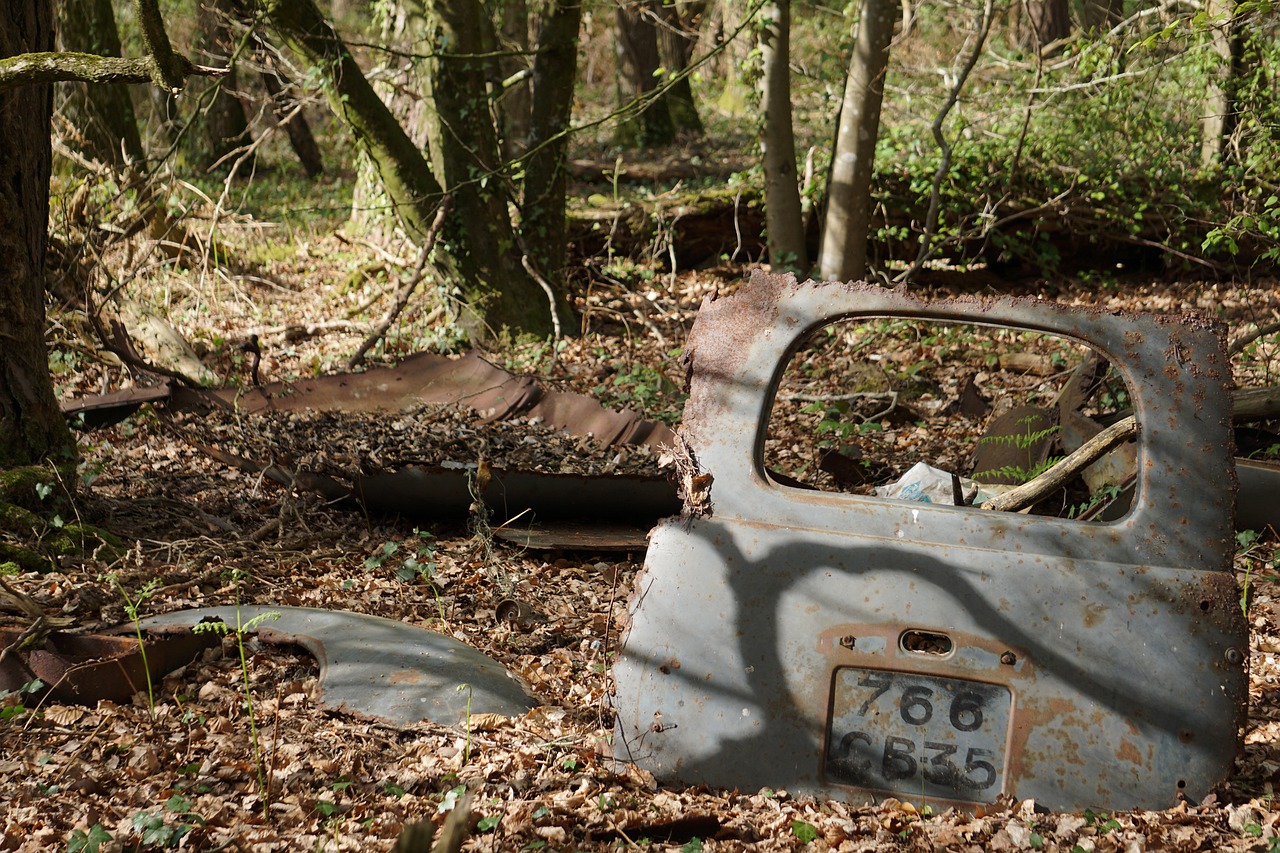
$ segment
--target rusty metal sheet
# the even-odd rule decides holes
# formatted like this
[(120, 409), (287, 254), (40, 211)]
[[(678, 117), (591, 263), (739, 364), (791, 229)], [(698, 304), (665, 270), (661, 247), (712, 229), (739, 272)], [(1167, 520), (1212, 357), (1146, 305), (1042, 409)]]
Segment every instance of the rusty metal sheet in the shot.
[(494, 529), (494, 536), (531, 550), (554, 550), (600, 552), (640, 552), (646, 550), (649, 528), (630, 524), (622, 524), (561, 522), (522, 526), (518, 524)]
[(208, 619), (218, 619), (233, 627), (258, 619), (254, 632), (265, 643), (301, 645), (321, 664), (319, 698), (326, 706), (407, 725), (426, 720), (448, 725), (466, 726), (468, 716), (487, 712), (517, 717), (539, 704), (523, 681), (492, 658), (453, 637), (393, 620), (356, 613), (297, 607), (244, 606), (200, 608), (143, 619), (143, 627), (171, 629), (175, 626), (191, 626)]
[[(132, 626), (127, 626), (127, 635), (50, 633), (43, 644), (33, 649), (8, 654), (0, 668), (0, 690), (16, 691), (36, 676), (47, 685), (47, 689), (35, 692), (37, 696), (47, 695), (55, 701), (93, 706), (100, 700), (126, 702), (136, 693), (147, 689), (147, 671), (156, 682), (167, 673), (191, 662), (205, 649), (220, 644), (215, 636), (144, 634), (146, 655), (142, 655)], [(23, 631), (19, 629), (0, 628), (0, 650), (16, 642)]]
[[(614, 756), (652, 771), (660, 780), (753, 790), (767, 785), (797, 793), (867, 800), (884, 796), (972, 807), (1005, 793), (1055, 810), (1157, 808), (1204, 797), (1230, 771), (1246, 709), (1248, 640), (1231, 565), (1235, 480), (1230, 437), (1230, 369), (1217, 330), (1197, 319), (1123, 316), (1022, 299), (923, 301), (906, 292), (861, 284), (812, 284), (757, 272), (738, 294), (704, 303), (687, 345), (692, 390), (684, 415), (686, 515), (657, 527), (632, 597), (616, 675)], [(1129, 513), (1107, 524), (789, 489), (769, 478), (760, 459), (768, 417), (784, 362), (809, 332), (834, 320), (861, 316), (956, 320), (1048, 332), (1088, 342), (1115, 365), (1130, 387), (1141, 428), (1137, 493)]]

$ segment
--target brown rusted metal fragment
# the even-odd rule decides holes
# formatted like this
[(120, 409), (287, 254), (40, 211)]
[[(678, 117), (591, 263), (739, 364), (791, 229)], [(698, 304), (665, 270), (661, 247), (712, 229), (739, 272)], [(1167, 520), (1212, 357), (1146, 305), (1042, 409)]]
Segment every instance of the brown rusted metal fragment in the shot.
[[(0, 666), (0, 690), (18, 690), (36, 677), (48, 686), (36, 692), (36, 696), (46, 695), (55, 701), (93, 706), (100, 700), (125, 702), (136, 693), (147, 689), (147, 670), (153, 681), (193, 660), (205, 649), (219, 645), (218, 636), (208, 634), (144, 632), (146, 654), (144, 659), (132, 626), (127, 626), (128, 635), (50, 633), (43, 644), (31, 650), (11, 652)], [(23, 634), (20, 629), (0, 628), (0, 648), (7, 648)]]

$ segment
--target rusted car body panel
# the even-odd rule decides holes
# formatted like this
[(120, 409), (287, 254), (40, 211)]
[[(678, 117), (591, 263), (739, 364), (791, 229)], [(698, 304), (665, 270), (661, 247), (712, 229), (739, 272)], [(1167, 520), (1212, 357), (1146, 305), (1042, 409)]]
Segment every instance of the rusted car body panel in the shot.
[[(689, 340), (690, 392), (680, 439), (687, 454), (685, 515), (657, 527), (636, 586), (616, 673), (615, 757), (641, 765), (662, 780), (753, 790), (766, 786), (798, 793), (854, 799), (898, 798), (961, 805), (989, 802), (1002, 792), (1055, 810), (1157, 808), (1204, 797), (1231, 769), (1247, 697), (1247, 633), (1231, 568), (1234, 474), (1230, 433), (1230, 371), (1218, 334), (1198, 319), (1115, 316), (1022, 299), (922, 301), (906, 293), (862, 284), (814, 284), (758, 273), (736, 295), (704, 303)], [(1137, 499), (1127, 516), (1107, 524), (789, 489), (770, 480), (760, 461), (768, 417), (785, 363), (809, 332), (834, 320), (864, 316), (956, 320), (1037, 330), (1085, 341), (1113, 363), (1128, 382), (1141, 429)], [(942, 639), (944, 654), (911, 641)]]

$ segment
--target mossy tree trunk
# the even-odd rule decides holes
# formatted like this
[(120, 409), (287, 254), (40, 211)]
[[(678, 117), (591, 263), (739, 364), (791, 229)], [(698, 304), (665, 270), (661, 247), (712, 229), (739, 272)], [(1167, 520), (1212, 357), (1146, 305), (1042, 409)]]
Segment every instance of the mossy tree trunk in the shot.
[[(124, 84), (99, 85), (90, 90), (88, 83), (68, 82), (58, 86), (58, 112), (80, 138), (83, 152), (102, 162), (118, 166), (129, 160), (140, 162), (144, 157), (143, 145), (129, 91)], [(110, 0), (56, 0), (58, 46), (59, 50), (113, 57), (122, 56), (119, 33)]]
[(229, 25), (237, 10), (232, 0), (199, 0), (197, 17), (199, 37), (196, 47), (203, 63), (213, 66), (231, 68), (230, 73), (200, 92), (193, 92), (181, 100), (197, 103), (197, 113), (190, 119), (195, 125), (184, 140), (190, 146), (187, 156), (202, 169), (223, 162), (249, 141), (248, 121), (243, 103), (237, 95), (239, 83), (234, 63), (236, 40)]
[(658, 18), (653, 0), (617, 0), (616, 18), (617, 95), (620, 108), (631, 107), (618, 122), (614, 140), (618, 146), (648, 148), (670, 144), (675, 139), (676, 127), (670, 111), (669, 99), (655, 92), (661, 82), (657, 75), (661, 62), (656, 32), (653, 22)]
[(426, 120), (430, 139), (420, 148), (369, 84), (347, 48), (311, 0), (262, 0), (269, 20), (283, 41), (323, 75), (331, 108), (344, 120), (375, 167), (389, 200), (409, 229), (419, 238), (425, 236), (437, 208), (447, 194), (453, 200), (437, 258), (443, 275), (455, 283), (465, 298), (463, 324), (473, 336), (485, 338), (504, 329), (543, 336), (553, 330), (547, 294), (524, 268), (522, 251), (507, 206), (512, 197), (508, 178), (503, 172), (498, 133), (490, 103), (490, 85), (497, 80), (494, 27), (476, 0), (441, 0), (419, 5), (432, 49), (427, 60), (426, 97), (433, 115)]
[[(529, 152), (524, 161), (525, 173), (522, 208), (522, 229), (535, 265), (551, 278), (557, 279), (566, 261), (566, 203), (568, 130), (577, 70), (577, 41), (583, 13), (582, 0), (554, 0), (540, 29), (533, 71), (533, 99), (529, 136)], [(560, 316), (567, 317), (567, 305)]]
[[(0, 187), (0, 252), (0, 336), (0, 468), (11, 468), (46, 461), (61, 465), (74, 459), (74, 443), (55, 399), (45, 343), (44, 272), (51, 160), (50, 121), (52, 110), (52, 85), (35, 84), (0, 90)], [(54, 16), (51, 0), (9, 0), (0, 7), (0, 57), (51, 51), (54, 46)]]
[[(690, 7), (696, 6), (684, 0), (657, 0), (655, 10), (660, 20), (657, 30), (660, 57), (668, 74), (677, 74), (665, 96), (668, 100), (668, 110), (676, 130), (700, 136), (705, 132), (698, 112), (689, 77), (680, 73), (687, 69), (696, 43), (697, 31), (691, 22), (693, 15)], [(694, 11), (701, 11), (701, 3)]]

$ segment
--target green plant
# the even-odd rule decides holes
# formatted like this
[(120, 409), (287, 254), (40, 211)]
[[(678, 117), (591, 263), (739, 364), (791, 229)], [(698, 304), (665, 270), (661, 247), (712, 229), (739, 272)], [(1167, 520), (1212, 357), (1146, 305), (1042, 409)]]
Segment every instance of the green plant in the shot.
[(0, 690), (0, 701), (12, 696), (18, 696), (18, 700), (0, 707), (0, 722), (8, 722), (25, 713), (29, 710), (21, 701), (20, 696), (34, 694), (44, 689), (46, 685), (37, 677), (19, 687), (17, 691)]
[(97, 822), (88, 831), (77, 829), (73, 830), (67, 842), (67, 853), (99, 853), (102, 845), (113, 840), (112, 836)]
[(1247, 529), (1236, 532), (1236, 547), (1235, 559), (1245, 565), (1245, 574), (1241, 586), (1241, 592), (1240, 603), (1243, 614), (1247, 617), (1248, 613), (1251, 579), (1256, 560), (1253, 556), (1260, 535), (1257, 530)]
[(1122, 485), (1112, 484), (1100, 488), (1091, 494), (1087, 500), (1070, 508), (1068, 512), (1068, 518), (1077, 518), (1084, 515), (1096, 507), (1118, 497), (1123, 490)]
[(986, 478), (996, 477), (1012, 479), (1019, 483), (1029, 482), (1052, 467), (1064, 457), (1058, 456), (1049, 457), (1038, 463), (1031, 457), (1036, 446), (1050, 436), (1060, 431), (1061, 427), (1057, 424), (1033, 431), (1032, 427), (1038, 418), (1031, 415), (1020, 419), (1016, 423), (1024, 428), (1023, 431), (1005, 435), (985, 436), (979, 440), (979, 444), (1002, 444), (1026, 452), (1026, 465), (1013, 464), (974, 473), (972, 478), (980, 480)]
[(791, 823), (791, 830), (794, 836), (803, 844), (807, 844), (812, 842), (818, 837), (817, 829), (812, 824), (802, 820), (793, 820)]
[(143, 666), (147, 689), (149, 715), (154, 723), (155, 717), (155, 701), (153, 681), (147, 659), (147, 649), (140, 623), (139, 606), (153, 595), (160, 585), (159, 579), (153, 578), (146, 583), (131, 596), (121, 582), (116, 572), (109, 572), (106, 577), (116, 589), (124, 601), (126, 614), (133, 626)]
[[(205, 822), (203, 818), (191, 810), (192, 801), (179, 794), (174, 794), (164, 803), (164, 812), (139, 811), (135, 813), (131, 821), (133, 832), (143, 846), (177, 847), (182, 838), (198, 826), (204, 826)], [(165, 811), (180, 819), (176, 824), (171, 824), (166, 820)]]
[(221, 621), (200, 623), (192, 629), (197, 632), (210, 632), (225, 636), (232, 633), (236, 639), (246, 709), (250, 725), (251, 741), (258, 783), (263, 797), (264, 811), (270, 806), (270, 791), (257, 728), (244, 638), (246, 634), (256, 629), (263, 622), (280, 618), (278, 611), (265, 611), (247, 621), (242, 621), (240, 593), (240, 582), (244, 574), (238, 569), (231, 573), (236, 592), (235, 610), (237, 623), (234, 628)]

